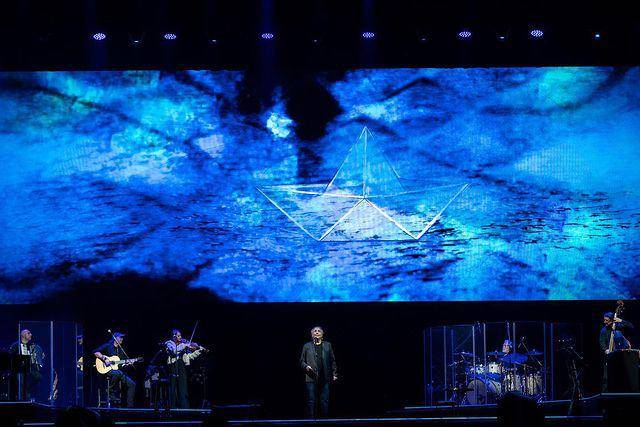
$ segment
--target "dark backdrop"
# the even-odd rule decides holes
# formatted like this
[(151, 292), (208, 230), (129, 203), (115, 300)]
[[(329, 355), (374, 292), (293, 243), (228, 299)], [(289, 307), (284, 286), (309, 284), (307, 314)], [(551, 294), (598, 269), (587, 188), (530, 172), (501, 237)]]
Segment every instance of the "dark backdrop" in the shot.
[[(587, 393), (597, 393), (600, 383), (600, 357), (597, 340), (603, 312), (614, 308), (614, 301), (445, 302), (423, 303), (333, 303), (277, 304), (238, 304), (218, 301), (206, 291), (188, 290), (174, 283), (148, 285), (132, 277), (98, 285), (87, 285), (82, 292), (71, 292), (38, 305), (2, 306), (0, 318), (5, 324), (21, 319), (42, 320), (46, 319), (79, 320), (85, 325), (85, 350), (89, 351), (107, 339), (107, 328), (124, 330), (128, 334), (125, 344), (130, 356), (143, 355), (148, 361), (173, 327), (179, 327), (188, 338), (196, 319), (201, 319), (195, 338), (197, 342), (212, 347), (209, 397), (216, 404), (262, 402), (269, 416), (301, 416), (303, 406), (303, 385), (298, 360), (302, 344), (308, 339), (309, 329), (316, 324), (325, 326), (326, 338), (334, 344), (341, 378), (334, 388), (334, 415), (374, 415), (409, 404), (422, 404), (423, 352), (422, 334), (425, 327), (444, 324), (456, 324), (476, 321), (537, 320), (578, 322), (583, 324), (585, 354), (590, 366), (584, 379)], [(628, 304), (626, 315), (631, 320), (637, 316), (637, 303), (633, 301)], [(141, 392), (143, 367), (131, 373), (138, 378)]]

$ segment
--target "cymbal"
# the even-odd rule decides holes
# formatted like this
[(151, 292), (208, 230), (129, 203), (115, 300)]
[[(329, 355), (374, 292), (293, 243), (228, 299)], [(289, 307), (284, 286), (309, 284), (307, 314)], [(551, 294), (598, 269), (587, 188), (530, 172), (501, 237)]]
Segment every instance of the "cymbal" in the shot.
[(502, 357), (500, 360), (501, 363), (506, 364), (522, 364), (526, 361), (527, 357), (526, 355), (518, 353), (512, 353)]
[(488, 352), (485, 354), (489, 357), (499, 357), (504, 354), (502, 352), (494, 351), (492, 352)]
[(526, 353), (526, 355), (530, 357), (533, 356), (540, 356), (544, 354), (543, 352), (538, 351), (534, 349)]
[(471, 353), (462, 351), (463, 352), (459, 352), (453, 353), (454, 356), (471, 357), (475, 356)]

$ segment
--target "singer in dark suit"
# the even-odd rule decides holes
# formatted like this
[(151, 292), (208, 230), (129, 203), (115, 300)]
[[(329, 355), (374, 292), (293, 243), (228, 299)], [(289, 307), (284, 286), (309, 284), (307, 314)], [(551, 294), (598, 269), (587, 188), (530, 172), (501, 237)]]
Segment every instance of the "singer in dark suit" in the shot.
[(311, 341), (304, 344), (300, 360), (301, 367), (305, 373), (306, 399), (307, 403), (306, 408), (306, 416), (311, 418), (324, 417), (328, 416), (329, 404), (330, 383), (338, 379), (336, 362), (332, 346), (329, 342), (323, 340), (324, 334), (323, 329), (319, 326), (315, 326), (311, 331)]

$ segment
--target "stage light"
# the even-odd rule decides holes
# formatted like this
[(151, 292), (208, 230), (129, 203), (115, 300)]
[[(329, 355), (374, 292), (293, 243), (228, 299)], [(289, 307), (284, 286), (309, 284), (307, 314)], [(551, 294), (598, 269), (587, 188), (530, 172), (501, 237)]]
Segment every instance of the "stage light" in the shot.
[(218, 39), (214, 38), (211, 38), (207, 41), (209, 41), (209, 44), (214, 45), (218, 44)]
[(374, 39), (375, 37), (375, 33), (370, 31), (366, 31), (362, 33), (362, 38), (367, 39)]
[(163, 34), (163, 38), (166, 40), (172, 41), (177, 39), (177, 35), (174, 33), (170, 32)]
[(470, 39), (472, 36), (472, 32), (468, 30), (462, 30), (458, 32), (457, 36), (461, 39)]
[(505, 34), (498, 34), (497, 37), (498, 40), (502, 42), (506, 41), (507, 39), (507, 35)]
[(275, 35), (273, 33), (269, 32), (266, 32), (261, 34), (261, 38), (264, 40), (270, 40), (274, 39)]
[(128, 38), (130, 45), (134, 47), (138, 47), (142, 45), (145, 36), (145, 32), (139, 32), (135, 31), (137, 32), (129, 32), (128, 34)]
[(530, 32), (530, 36), (535, 39), (539, 39), (543, 37), (544, 35), (544, 31), (540, 29), (532, 29)]
[(102, 41), (106, 39), (106, 34), (102, 32), (97, 32), (92, 35), (93, 40), (98, 41)]
[(601, 39), (601, 34), (599, 32), (595, 32), (593, 35), (593, 39), (596, 40), (596, 41)]
[(422, 43), (426, 43), (428, 41), (428, 37), (426, 35), (423, 35), (419, 36), (419, 41)]

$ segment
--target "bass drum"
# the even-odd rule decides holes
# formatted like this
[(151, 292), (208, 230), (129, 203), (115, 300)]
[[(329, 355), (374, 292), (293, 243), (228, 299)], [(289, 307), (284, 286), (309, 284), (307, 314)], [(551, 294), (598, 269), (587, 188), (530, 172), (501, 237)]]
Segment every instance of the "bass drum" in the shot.
[(489, 379), (473, 378), (467, 385), (468, 390), (465, 395), (465, 400), (468, 405), (481, 405), (491, 403), (495, 403), (497, 397), (501, 392), (501, 384), (497, 381)]

